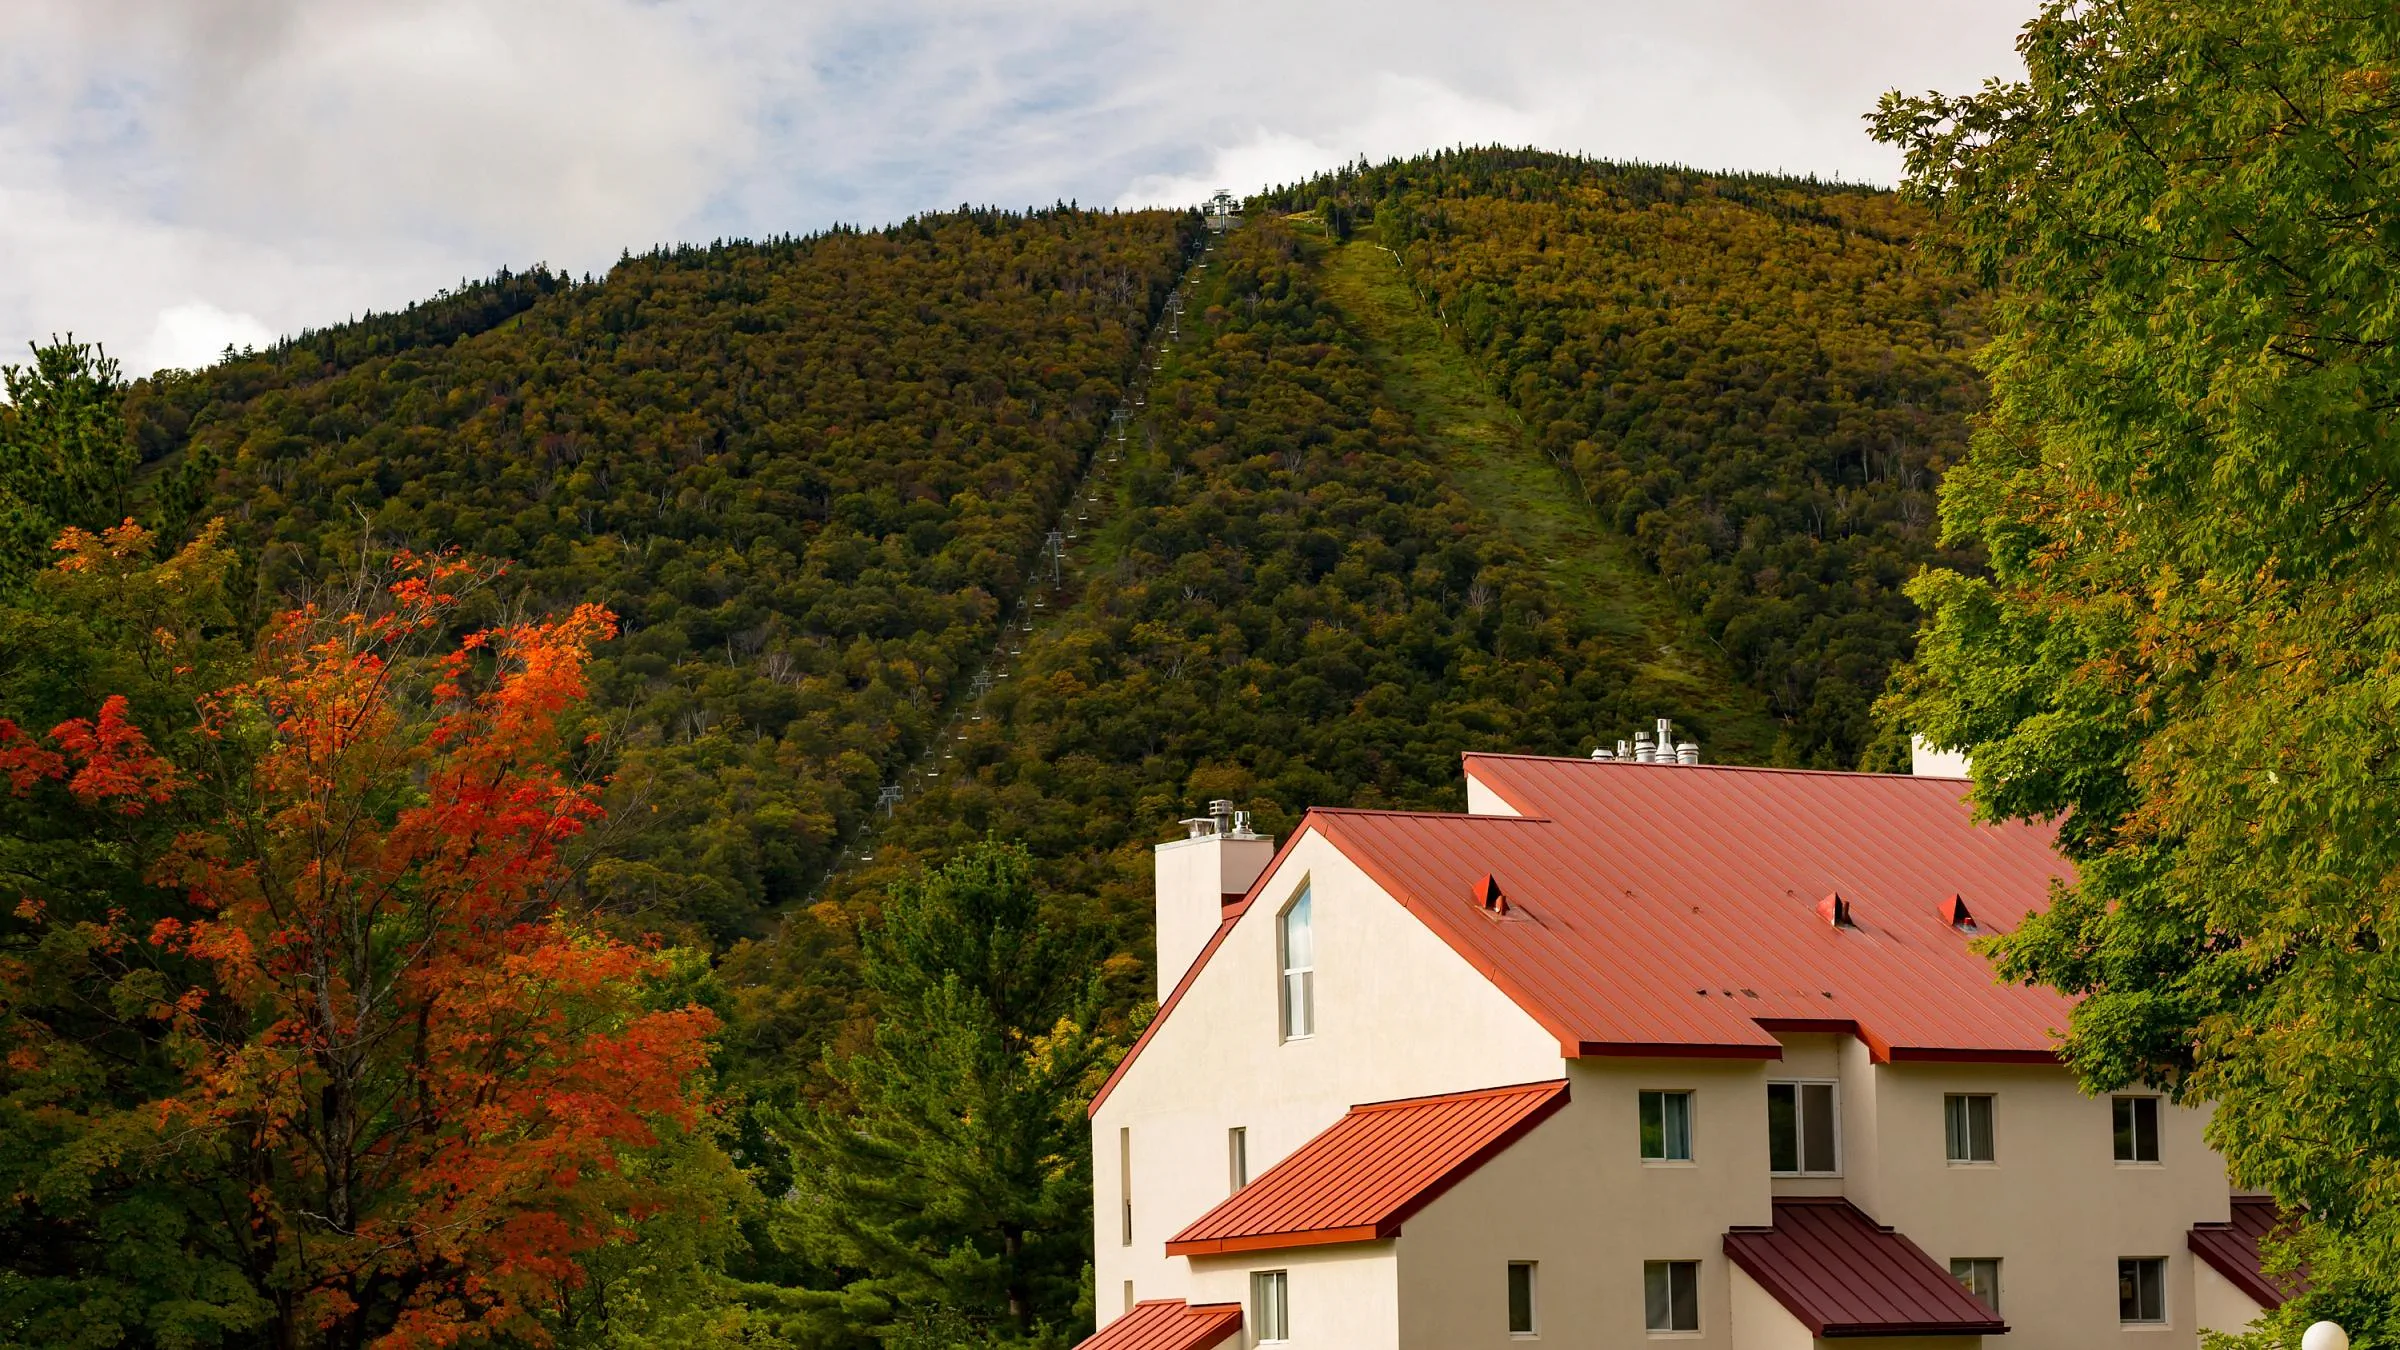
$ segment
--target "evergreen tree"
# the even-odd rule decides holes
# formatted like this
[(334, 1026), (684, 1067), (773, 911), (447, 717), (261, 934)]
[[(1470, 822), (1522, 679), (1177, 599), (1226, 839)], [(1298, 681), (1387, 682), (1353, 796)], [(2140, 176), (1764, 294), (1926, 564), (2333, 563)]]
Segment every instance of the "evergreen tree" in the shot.
[(129, 513), (133, 473), (139, 460), (122, 418), (126, 388), (119, 365), (98, 346), (75, 342), (72, 337), (34, 348), (31, 365), (0, 367), (7, 403), (0, 410), (0, 585), (19, 583), (46, 566), (48, 546), (65, 526), (95, 530), (121, 522)]
[(879, 1012), (869, 1047), (827, 1066), (849, 1102), (785, 1124), (796, 1182), (789, 1210), (804, 1247), (851, 1275), (848, 1303), (873, 1321), (899, 1315), (906, 1325), (962, 1319), (1003, 1343), (1055, 1344), (1071, 1339), (1085, 1263), (1091, 1199), (1083, 1106), (1114, 1045), (1097, 1028), (1099, 989), (1089, 973), (1088, 942), (1048, 924), (1032, 882), (1032, 859), (1020, 846), (987, 840), (889, 890), (880, 917), (862, 932), (863, 977)]

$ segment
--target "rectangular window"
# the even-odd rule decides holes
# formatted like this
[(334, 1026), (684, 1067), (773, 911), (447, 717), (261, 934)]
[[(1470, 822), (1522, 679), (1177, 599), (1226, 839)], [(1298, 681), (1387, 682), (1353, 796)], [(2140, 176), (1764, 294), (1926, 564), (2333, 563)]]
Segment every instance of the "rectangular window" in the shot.
[(1785, 1082), (1768, 1084), (1770, 1170), (1783, 1175), (1838, 1175), (1838, 1125), (1835, 1086), (1832, 1082)]
[(1120, 1141), (1121, 1245), (1130, 1247), (1133, 1243), (1133, 1215), (1132, 1182), (1130, 1156), (1130, 1127), (1120, 1127)]
[(1979, 1094), (1948, 1094), (1945, 1098), (1947, 1160), (1953, 1163), (1989, 1163), (1995, 1160), (1993, 1129), (1994, 1115), (1994, 1096)]
[(2165, 1258), (2123, 1258), (2118, 1261), (2118, 1275), (2120, 1322), (2128, 1324), (2157, 1324), (2165, 1322)]
[(1639, 1095), (1641, 1157), (1645, 1160), (1668, 1161), (1691, 1161), (1691, 1126), (1692, 1094), (1687, 1091), (1641, 1091)]
[(1950, 1272), (1967, 1291), (1995, 1313), (2000, 1310), (2000, 1261), (1996, 1258), (1953, 1258), (1950, 1262)]
[(2160, 1161), (2159, 1138), (2159, 1098), (2152, 1096), (2120, 1096), (2112, 1099), (2115, 1161), (2122, 1163), (2156, 1163)]
[(1507, 1268), (1508, 1330), (1513, 1335), (1534, 1335), (1537, 1330), (1535, 1315), (1535, 1262), (1509, 1262)]
[(1125, 1280), (1123, 1284), (1122, 1294), (1123, 1300), (1123, 1313), (1132, 1313), (1136, 1302), (1133, 1280)]
[(1246, 1127), (1232, 1127), (1228, 1132), (1229, 1192), (1238, 1191), (1247, 1185), (1249, 1179), (1246, 1144)]
[(1287, 1271), (1255, 1271), (1251, 1277), (1251, 1302), (1258, 1343), (1279, 1343), (1289, 1340), (1288, 1280)]
[(1304, 888), (1281, 916), (1280, 939), (1283, 992), (1282, 1005), (1283, 1031), (1286, 1039), (1306, 1038), (1313, 1034), (1313, 934), (1311, 894)]
[(1698, 1263), (1694, 1261), (1653, 1261), (1644, 1265), (1646, 1329), (1651, 1332), (1697, 1332), (1699, 1328)]

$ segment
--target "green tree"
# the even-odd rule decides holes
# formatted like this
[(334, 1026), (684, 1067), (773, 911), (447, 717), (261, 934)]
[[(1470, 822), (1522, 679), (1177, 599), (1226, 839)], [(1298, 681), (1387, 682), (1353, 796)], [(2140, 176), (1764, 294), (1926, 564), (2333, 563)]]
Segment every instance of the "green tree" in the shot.
[(0, 367), (0, 387), (5, 387), (6, 405), (0, 407), (0, 584), (19, 583), (44, 568), (50, 543), (67, 526), (98, 530), (127, 518), (138, 455), (122, 416), (126, 390), (119, 365), (98, 346), (75, 342), (72, 337), (34, 348), (31, 365)]
[(2289, 1253), (2308, 1262), (2314, 1289), (2277, 1316), (2274, 1344), (2316, 1315), (2341, 1319), (2364, 1346), (2400, 1342), (2400, 910), (2400, 499), (2395, 497), (2400, 399), (2400, 10), (2363, 0), (2059, 3), (2023, 32), (2028, 78), (1959, 98), (1886, 96), (1876, 132), (1907, 149), (1912, 190), (1938, 210), (1946, 247), (1996, 289), (1989, 416), (1942, 492), (1945, 530), (1989, 548), (1989, 577), (1931, 571), (1911, 591), (1930, 615), (1917, 660), (1884, 705), (1891, 719), (1972, 756), (1979, 807), (1994, 816), (2058, 817), (2081, 880), (1995, 947), (2008, 974), (2080, 995), (2066, 1054), (2092, 1090), (2143, 1081), (2216, 1105), (2210, 1132), (2236, 1179), (2308, 1210)]
[(863, 977), (878, 1012), (870, 1043), (858, 1053), (834, 1056), (827, 1068), (848, 1102), (786, 1123), (796, 1182), (788, 1210), (803, 1247), (851, 1275), (845, 1300), (868, 1320), (902, 1319), (892, 1330), (963, 1320), (1004, 1342), (1061, 1343), (1073, 1329), (1087, 1252), (1091, 1201), (1083, 1105), (1115, 1046), (1097, 1027), (1099, 995), (1084, 939), (1047, 923), (1023, 848), (988, 840), (888, 890), (881, 915), (862, 932)]

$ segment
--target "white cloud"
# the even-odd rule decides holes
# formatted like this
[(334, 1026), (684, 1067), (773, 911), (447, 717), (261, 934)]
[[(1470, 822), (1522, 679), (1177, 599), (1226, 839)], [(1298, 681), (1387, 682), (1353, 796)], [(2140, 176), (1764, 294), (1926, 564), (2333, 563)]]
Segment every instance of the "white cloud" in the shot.
[(245, 313), (229, 313), (203, 301), (196, 301), (169, 307), (160, 312), (147, 341), (130, 354), (131, 363), (144, 370), (171, 367), (190, 369), (213, 364), (227, 348), (245, 349), (266, 346), (278, 336), (255, 316)]
[(203, 336), (290, 332), (406, 302), (505, 264), (602, 269), (625, 247), (885, 221), (958, 203), (1190, 202), (1221, 185), (1247, 191), (1341, 163), (1461, 143), (1521, 143), (1615, 157), (1889, 180), (1897, 162), (1863, 136), (1860, 117), (1884, 87), (1961, 89), (2015, 67), (2010, 40), (2035, 0), (1441, 0), (1231, 0), (1176, 8), (1135, 0), (482, 0), (85, 0), (54, 6), (0, 0), (0, 348), (67, 329), (123, 347), (130, 366), (189, 358)]

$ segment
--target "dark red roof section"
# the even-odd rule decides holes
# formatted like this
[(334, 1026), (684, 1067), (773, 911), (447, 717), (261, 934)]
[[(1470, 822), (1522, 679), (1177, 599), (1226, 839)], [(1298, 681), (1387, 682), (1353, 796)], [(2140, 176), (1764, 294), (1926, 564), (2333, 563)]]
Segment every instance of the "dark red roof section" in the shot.
[(2188, 1234), (2189, 1249), (2264, 1309), (2272, 1310), (2307, 1288), (2305, 1276), (2297, 1272), (2271, 1277), (2266, 1274), (2259, 1243), (2275, 1234), (2288, 1217), (2271, 1198), (2237, 1196), (2232, 1199), (2230, 1222), (2196, 1224)]
[(1189, 1305), (1184, 1300), (1150, 1300), (1137, 1303), (1132, 1310), (1078, 1345), (1077, 1350), (1207, 1350), (1236, 1335), (1242, 1326), (1242, 1311), (1238, 1304)]
[(1817, 1337), (1985, 1335), (2006, 1333), (2007, 1325), (1910, 1239), (1878, 1224), (1846, 1200), (1835, 1197), (1789, 1197), (1774, 1200), (1772, 1227), (1736, 1227), (1724, 1236), (1726, 1255)]
[[(1893, 775), (1654, 765), (1470, 754), (1466, 771), (1525, 815), (1518, 817), (1315, 811), (1306, 820), (1560, 1039), (1564, 1053), (1779, 1056), (1780, 1044), (1760, 1022), (1853, 1028), (1878, 1058), (2055, 1063), (2054, 1031), (2065, 1026), (2069, 1004), (2053, 991), (1997, 983), (1987, 961), (1940, 914), (1941, 901), (1961, 896), (1983, 931), (2008, 931), (2047, 900), (2052, 881), (2073, 878), (2045, 826), (1973, 823), (1960, 781)], [(1489, 873), (1510, 898), (1513, 922), (1496, 924), (1461, 899)], [(1819, 901), (1838, 892), (1853, 926), (1837, 927), (1819, 915)]]
[(1358, 1106), (1291, 1155), (1167, 1241), (1167, 1254), (1187, 1256), (1384, 1239), (1396, 1236), (1407, 1218), (1528, 1132), (1569, 1101), (1567, 1084), (1562, 1080)]

